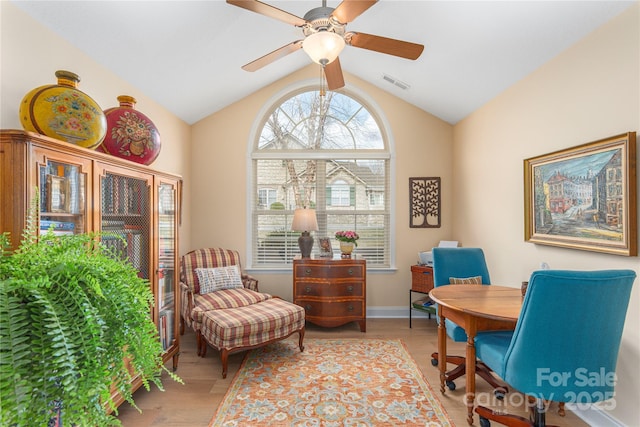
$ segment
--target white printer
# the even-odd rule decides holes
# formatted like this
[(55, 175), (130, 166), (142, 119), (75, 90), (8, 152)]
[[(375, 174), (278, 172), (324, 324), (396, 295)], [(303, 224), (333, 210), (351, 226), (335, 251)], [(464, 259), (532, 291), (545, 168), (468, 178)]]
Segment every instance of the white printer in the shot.
[[(429, 266), (433, 265), (433, 259), (431, 251), (427, 251), (423, 252), (418, 252), (418, 265), (425, 265)], [(440, 241), (438, 247), (458, 247), (458, 241)]]

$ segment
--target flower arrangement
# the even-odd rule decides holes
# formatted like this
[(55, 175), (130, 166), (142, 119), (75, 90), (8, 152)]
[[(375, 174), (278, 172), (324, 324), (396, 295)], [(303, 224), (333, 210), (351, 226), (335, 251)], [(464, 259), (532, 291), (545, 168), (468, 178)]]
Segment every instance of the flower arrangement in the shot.
[(353, 243), (357, 246), (357, 240), (359, 239), (359, 235), (354, 231), (340, 231), (336, 232), (335, 236), (338, 241), (344, 242), (348, 242)]

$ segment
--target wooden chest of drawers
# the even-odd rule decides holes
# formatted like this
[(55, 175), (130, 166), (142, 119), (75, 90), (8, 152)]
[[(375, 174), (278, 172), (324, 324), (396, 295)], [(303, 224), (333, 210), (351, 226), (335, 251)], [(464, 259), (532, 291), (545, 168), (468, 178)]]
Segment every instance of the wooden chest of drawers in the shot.
[(293, 290), (294, 302), (305, 309), (307, 321), (323, 327), (336, 327), (353, 321), (358, 322), (362, 332), (366, 332), (366, 261), (355, 259), (306, 259), (294, 259), (293, 270)]

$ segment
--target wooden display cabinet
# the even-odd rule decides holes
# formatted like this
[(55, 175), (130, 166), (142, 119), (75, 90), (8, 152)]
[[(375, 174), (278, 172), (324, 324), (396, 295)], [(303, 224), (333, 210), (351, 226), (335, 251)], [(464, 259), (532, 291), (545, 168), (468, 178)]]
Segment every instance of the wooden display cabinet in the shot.
[(294, 303), (304, 308), (307, 321), (323, 327), (335, 327), (351, 322), (358, 322), (361, 332), (366, 332), (366, 261), (361, 259), (317, 259), (306, 258), (302, 259), (295, 259), (293, 265), (293, 287)]
[[(0, 220), (1, 232), (11, 232), (11, 248), (15, 249), (25, 228), (31, 202), (39, 193), (40, 205), (37, 230), (42, 233), (51, 228), (58, 234), (100, 232), (103, 243), (113, 248), (123, 260), (130, 261), (142, 277), (149, 281), (156, 305), (150, 308), (150, 315), (157, 327), (164, 351), (162, 358), (165, 363), (172, 359), (173, 369), (177, 370), (179, 354), (179, 322), (178, 237), (181, 177), (157, 171), (146, 166), (33, 133), (15, 130), (1, 130), (0, 135), (0, 188), (2, 192), (0, 208)], [(141, 386), (141, 381), (133, 380), (134, 390)], [(118, 405), (124, 401), (119, 395), (113, 398)]]

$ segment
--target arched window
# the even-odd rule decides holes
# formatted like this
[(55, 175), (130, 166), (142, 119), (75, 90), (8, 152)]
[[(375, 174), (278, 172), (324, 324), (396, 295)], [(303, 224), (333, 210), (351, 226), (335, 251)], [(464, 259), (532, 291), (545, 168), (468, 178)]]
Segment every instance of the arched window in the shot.
[[(333, 243), (334, 253), (338, 253), (338, 243), (334, 238), (336, 232), (342, 230), (354, 230), (360, 235), (355, 254), (365, 258), (369, 267), (390, 267), (390, 182), (391, 156), (386, 135), (378, 120), (357, 96), (342, 92), (328, 92), (322, 96), (317, 89), (308, 87), (288, 94), (281, 98), (267, 111), (258, 129), (251, 155), (252, 183), (250, 246), (248, 257), (250, 268), (288, 268), (299, 251), (297, 240), (300, 234), (290, 230), (295, 208), (308, 207), (315, 208), (319, 227), (314, 237), (329, 237)], [(317, 253), (317, 242), (312, 250)]]

